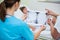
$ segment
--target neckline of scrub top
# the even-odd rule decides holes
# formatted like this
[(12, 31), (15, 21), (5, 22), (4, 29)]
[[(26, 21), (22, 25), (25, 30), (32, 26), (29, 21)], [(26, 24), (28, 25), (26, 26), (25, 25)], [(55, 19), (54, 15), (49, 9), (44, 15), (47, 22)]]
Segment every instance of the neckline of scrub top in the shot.
[(14, 15), (11, 15), (7, 14), (6, 17), (12, 17)]

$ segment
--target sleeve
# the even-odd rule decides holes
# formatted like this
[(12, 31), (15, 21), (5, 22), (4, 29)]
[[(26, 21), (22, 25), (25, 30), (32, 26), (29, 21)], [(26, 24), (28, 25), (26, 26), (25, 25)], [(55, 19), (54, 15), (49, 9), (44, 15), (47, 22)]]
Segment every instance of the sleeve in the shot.
[(34, 40), (34, 36), (28, 25), (25, 23), (23, 23), (22, 28), (23, 26), (22, 33), (22, 40)]
[(58, 30), (56, 31), (60, 32), (60, 16), (58, 16), (56, 22), (55, 26), (54, 27)]

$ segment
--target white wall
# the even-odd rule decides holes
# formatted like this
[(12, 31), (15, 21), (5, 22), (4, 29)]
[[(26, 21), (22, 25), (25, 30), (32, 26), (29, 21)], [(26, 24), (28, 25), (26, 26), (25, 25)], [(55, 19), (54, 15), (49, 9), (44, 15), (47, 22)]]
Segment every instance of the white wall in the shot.
[(32, 10), (44, 11), (45, 8), (51, 9), (52, 10), (56, 12), (56, 13), (60, 13), (60, 4), (52, 3), (47, 3), (39, 2), (36, 0), (23, 0), (20, 2), (24, 5), (26, 5)]

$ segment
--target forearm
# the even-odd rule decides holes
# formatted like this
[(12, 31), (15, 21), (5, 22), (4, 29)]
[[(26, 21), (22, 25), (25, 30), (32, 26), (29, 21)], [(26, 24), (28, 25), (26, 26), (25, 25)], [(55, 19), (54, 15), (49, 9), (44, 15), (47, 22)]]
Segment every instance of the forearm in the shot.
[(33, 26), (28, 24), (29, 26), (32, 30), (33, 31), (35, 31), (36, 28)]
[(50, 27), (51, 33), (54, 32), (54, 26), (51, 22)]
[(54, 33), (52, 32), (58, 33), (57, 29), (53, 27), (55, 26), (51, 24), (50, 27), (51, 32)]
[(56, 28), (54, 28), (54, 32), (51, 32), (52, 37), (55, 39), (57, 39), (59, 35), (59, 34)]
[(47, 9), (45, 10), (47, 10), (47, 14), (50, 15), (55, 16), (59, 16), (60, 14), (58, 14), (51, 10)]
[(40, 35), (42, 31), (46, 29), (47, 28), (43, 25), (41, 25), (41, 26), (37, 33), (35, 33), (34, 38), (36, 40)]
[(34, 27), (32, 26), (28, 24), (30, 28)]
[(54, 12), (50, 15), (57, 17), (58, 16), (60, 16), (60, 14), (58, 14)]
[(27, 18), (23, 15), (22, 17), (21, 17), (23, 21)]
[(53, 25), (51, 25), (50, 30), (51, 30), (51, 34), (54, 39), (57, 38), (58, 34), (59, 34), (56, 28), (55, 29)]
[(36, 40), (40, 35), (40, 34), (42, 31), (41, 32), (40, 28), (38, 32), (34, 34), (34, 39)]

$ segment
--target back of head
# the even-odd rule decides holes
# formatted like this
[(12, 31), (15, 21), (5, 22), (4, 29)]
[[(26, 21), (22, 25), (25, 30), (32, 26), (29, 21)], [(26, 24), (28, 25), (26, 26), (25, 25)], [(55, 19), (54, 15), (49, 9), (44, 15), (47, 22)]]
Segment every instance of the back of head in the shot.
[(4, 0), (0, 5), (0, 18), (4, 23), (6, 15), (6, 10), (7, 8), (11, 8), (16, 2), (20, 2), (20, 0)]

